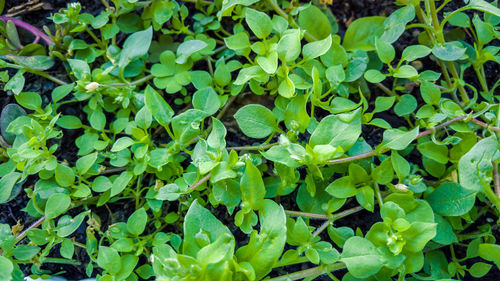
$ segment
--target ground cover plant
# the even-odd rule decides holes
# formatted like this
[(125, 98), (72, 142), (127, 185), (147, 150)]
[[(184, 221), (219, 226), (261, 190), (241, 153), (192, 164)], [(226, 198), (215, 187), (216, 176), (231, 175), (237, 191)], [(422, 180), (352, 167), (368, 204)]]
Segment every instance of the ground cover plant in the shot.
[[(15, 223), (0, 222), (0, 280), (23, 280), (24, 275), (59, 275), (69, 278), (95, 277), (99, 280), (379, 280), (473, 280), (484, 276), (499, 280), (500, 246), (497, 242), (500, 210), (499, 148), (500, 120), (499, 92), (500, 34), (500, 11), (497, 1), (395, 0), (392, 14), (364, 17), (351, 21), (344, 31), (334, 17), (335, 1), (229, 0), (151, 0), (102, 0), (98, 11), (86, 12), (77, 1), (51, 15), (51, 24), (40, 29), (19, 18), (0, 16), (0, 79), (3, 107), (0, 118), (0, 204), (7, 207), (20, 200), (22, 212), (10, 214)], [(32, 79), (44, 81), (44, 90), (30, 91)], [(416, 44), (404, 43), (410, 35)]]

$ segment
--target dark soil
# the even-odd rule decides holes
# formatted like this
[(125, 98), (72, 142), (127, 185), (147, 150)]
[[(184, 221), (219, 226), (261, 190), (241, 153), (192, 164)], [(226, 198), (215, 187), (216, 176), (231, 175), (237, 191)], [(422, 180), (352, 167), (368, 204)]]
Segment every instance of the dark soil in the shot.
[[(343, 35), (348, 26), (357, 18), (369, 16), (387, 16), (398, 8), (391, 0), (334, 0), (330, 10), (336, 16), (339, 27), (339, 34)], [(15, 16), (40, 28), (44, 25), (50, 26), (50, 22), (47, 18), (60, 9), (66, 7), (68, 1), (62, 0), (7, 0), (4, 14), (16, 12)], [(233, 117), (238, 108), (250, 103), (258, 103), (273, 108), (273, 101), (266, 96), (249, 95), (238, 97), (222, 120), (228, 129), (227, 142), (228, 146), (241, 146), (250, 145), (258, 140), (246, 138), (239, 130)], [(31, 218), (22, 210), (28, 201), (27, 194), (23, 193), (7, 204), (0, 204), (0, 223), (14, 225), (18, 222), (26, 227), (34, 222), (36, 218)], [(69, 279), (83, 279), (87, 277), (85, 273), (85, 264), (89, 259), (85, 252), (76, 249), (75, 256), (84, 264), (80, 266), (46, 264), (42, 268), (59, 273)], [(353, 228), (360, 227), (365, 234), (372, 224), (381, 220), (376, 208), (374, 213), (364, 211), (335, 222), (335, 226), (348, 226)], [(102, 226), (125, 220), (133, 208), (129, 206), (124, 202), (117, 202), (110, 206), (114, 210), (122, 210), (111, 215), (106, 208), (102, 207), (92, 211), (102, 219)], [(63, 155), (56, 155), (71, 162), (75, 161), (76, 150), (72, 144), (81, 132), (77, 130), (67, 130), (61, 142)], [(226, 223), (234, 234), (237, 241), (241, 243), (248, 241), (248, 237), (232, 224), (234, 217), (229, 215), (224, 206), (210, 209), (220, 220)], [(29, 91), (36, 91), (48, 97), (51, 91), (57, 85), (32, 75), (26, 75), (26, 86)], [(383, 129), (363, 128), (363, 137), (372, 145), (378, 144), (381, 140)], [(80, 0), (82, 11), (96, 15), (102, 8), (101, 2), (97, 0)], [(414, 33), (406, 32), (395, 45), (398, 53), (402, 52), (406, 46), (418, 43)], [(500, 74), (497, 64), (487, 64), (485, 69), (490, 81), (495, 81)], [(273, 274), (283, 274), (310, 268), (312, 264), (290, 266), (278, 270)], [(280, 203), (287, 209), (297, 209), (294, 193), (292, 195), (282, 198)], [(395, 126), (404, 124), (399, 117), (386, 113), (376, 117), (386, 120)], [(500, 271), (494, 266), (490, 273), (481, 280), (500, 280)], [(85, 230), (87, 226), (84, 222), (76, 234), (76, 240), (85, 244)], [(65, 114), (77, 115), (81, 112), (81, 108), (68, 106), (61, 109)], [(0, 108), (15, 100), (10, 96), (3, 94), (0, 98)], [(428, 59), (423, 61), (424, 67), (439, 71), (435, 63)], [(448, 5), (452, 10), (463, 5), (463, 1), (454, 1)], [(474, 84), (478, 85), (474, 74), (465, 78)], [(24, 187), (30, 188), (37, 179), (29, 179)], [(374, 87), (372, 97), (384, 94)], [(463, 257), (463, 248), (457, 248), (457, 257)], [(353, 201), (347, 204), (344, 208), (353, 207), (357, 204)], [(314, 280), (332, 280), (325, 276), (320, 276)], [(333, 274), (340, 278), (346, 272), (340, 272)], [(321, 234), (324, 239), (329, 240), (326, 231)], [(499, 230), (494, 230), (494, 235), (500, 239)], [(311, 221), (311, 225), (319, 226), (321, 222)], [(59, 250), (56, 246), (52, 252), (57, 256)], [(462, 280), (479, 280), (469, 277)], [(30, 3), (19, 10), (15, 8)], [(29, 273), (29, 266), (24, 269)], [(177, 231), (172, 228), (167, 231)]]

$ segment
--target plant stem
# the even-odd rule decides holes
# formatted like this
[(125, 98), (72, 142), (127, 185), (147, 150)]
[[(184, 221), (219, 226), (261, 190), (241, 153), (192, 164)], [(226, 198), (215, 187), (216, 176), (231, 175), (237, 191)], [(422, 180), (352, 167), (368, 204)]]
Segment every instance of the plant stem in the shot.
[[(436, 36), (436, 38), (441, 45), (446, 43), (443, 32), (440, 25), (435, 4), (435, 0), (429, 0), (430, 13), (432, 18), (432, 23), (434, 28), (434, 32)], [(458, 72), (453, 62), (447, 62), (446, 64), (452, 75), (458, 82), (460, 78)], [(470, 101), (464, 87), (459, 82), (458, 84), (458, 89), (461, 95), (462, 99), (467, 105)]]
[(500, 132), (500, 128), (498, 127), (491, 126), (488, 124), (476, 119), (472, 118), (471, 117), (471, 122), (484, 128), (487, 129), (497, 132)]
[(285, 210), (285, 214), (290, 216), (301, 217), (306, 217), (312, 219), (318, 219), (327, 220), (329, 219), (327, 215), (323, 214), (310, 213), (297, 211)]
[(15, 240), (16, 243), (20, 242), (27, 234), (30, 230), (35, 228), (42, 224), (45, 220), (45, 218), (47, 217), (43, 216), (31, 225), (16, 237)]
[[(369, 158), (376, 155), (378, 153), (382, 153), (386, 151), (382, 151), (378, 152), (376, 150), (372, 150), (374, 151), (367, 152), (353, 156), (342, 158), (329, 160), (326, 164), (340, 164), (362, 159)], [(416, 138), (417, 139), (421, 138), (432, 133), (437, 130), (445, 127), (462, 120), (468, 116), (463, 115), (465, 116), (460, 116), (448, 121), (438, 125), (431, 129), (429, 129), (418, 134)], [(484, 123), (483, 124), (487, 127), (489, 126), (488, 125)], [(477, 120), (475, 120), (481, 123), (483, 123)], [(476, 119), (470, 119), (472, 120), (470, 121), (474, 120)], [(488, 128), (492, 129), (492, 127)], [(500, 128), (496, 128), (499, 129), (500, 131)]]
[[(268, 0), (268, 2), (274, 10), (277, 13), (284, 18), (288, 20), (291, 26), (295, 28), (299, 28), (299, 27), (293, 18), (288, 15), (285, 11), (281, 9), (279, 5), (277, 4), (276, 0)], [(310, 42), (317, 41), (318, 39), (316, 38), (311, 34), (306, 31), (305, 30), (304, 37)]]
[(211, 173), (208, 173), (208, 174), (197, 182), (193, 184), (193, 185), (188, 188), (188, 191), (191, 192), (195, 190), (196, 188), (200, 186), (204, 183), (210, 179), (211, 175)]
[(7, 21), (11, 21), (14, 25), (27, 31), (34, 35), (37, 39), (40, 38), (48, 45), (54, 44), (51, 38), (46, 34), (37, 28), (21, 20), (13, 18), (2, 16), (0, 16), (0, 19), (7, 23)]
[(184, 2), (195, 3), (195, 4), (198, 3), (206, 5), (210, 5), (214, 3), (213, 2), (204, 0), (183, 0)]
[(312, 237), (316, 237), (317, 236), (327, 228), (331, 223), (329, 220), (327, 221), (326, 221), (319, 227), (314, 231), (312, 235), (314, 236)]
[(238, 151), (247, 150), (261, 150), (268, 149), (278, 144), (279, 143), (270, 143), (270, 144), (254, 146), (249, 146), (231, 147), (227, 147), (228, 150), (234, 150)]
[(332, 264), (320, 266), (292, 273), (269, 279), (266, 280), (271, 281), (284, 281), (304, 279), (304, 278), (314, 276), (318, 276), (325, 273), (338, 270), (345, 268), (344, 264), (340, 262)]
[(389, 96), (394, 96), (394, 94), (391, 90), (381, 83), (376, 83), (375, 85)]
[(56, 258), (47, 257), (43, 258), (43, 263), (53, 263), (62, 264), (75, 265), (79, 265), (82, 264), (78, 261), (66, 259), (60, 258)]
[(28, 72), (32, 73), (45, 78), (54, 82), (60, 85), (64, 85), (68, 84), (68, 83), (57, 78), (45, 72), (39, 70), (28, 68), (15, 64), (10, 63), (6, 63), (6, 67), (15, 69), (24, 70)]
[[(324, 214), (310, 213), (297, 211), (285, 210), (285, 214), (289, 216), (295, 216), (306, 217), (312, 219), (317, 219), (330, 220), (329, 216)], [(345, 210), (341, 212), (334, 214), (331, 216), (331, 220), (334, 221), (356, 213), (365, 209), (361, 206), (358, 206), (353, 208)]]
[(495, 192), (497, 197), (500, 198), (500, 179), (498, 169), (498, 161), (494, 161), (492, 162), (493, 168), (493, 172), (494, 182)]

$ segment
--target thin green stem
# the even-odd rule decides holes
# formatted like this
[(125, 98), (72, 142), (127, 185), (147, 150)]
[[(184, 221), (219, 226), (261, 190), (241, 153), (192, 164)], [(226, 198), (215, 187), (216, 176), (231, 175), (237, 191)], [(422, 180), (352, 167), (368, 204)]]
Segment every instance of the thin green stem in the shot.
[(283, 281), (296, 280), (303, 279), (308, 277), (317, 276), (324, 274), (328, 272), (339, 270), (345, 268), (345, 264), (339, 262), (333, 264), (327, 265), (323, 265), (316, 267), (288, 274), (273, 278), (269, 279), (266, 280), (271, 281)]
[[(288, 15), (285, 11), (281, 9), (276, 0), (268, 0), (268, 2), (274, 10), (277, 13), (284, 18), (288, 20), (289, 20), (290, 25), (294, 28), (299, 28), (299, 27), (293, 18)], [(311, 34), (306, 31), (305, 30), (304, 37), (310, 42), (319, 40), (316, 38)]]
[[(439, 21), (435, 3), (435, 0), (428, 0), (429, 2), (430, 14), (432, 18), (432, 22), (434, 29), (434, 33), (437, 39), (440, 44), (445, 44), (446, 42), (443, 32), (443, 27), (442, 29)], [(460, 77), (456, 68), (453, 62), (447, 62), (447, 67), (450, 71), (453, 77), (458, 81), (460, 81)], [(458, 89), (460, 93), (462, 99), (465, 104), (469, 104), (470, 100), (466, 92), (464, 87), (458, 82)]]
[(75, 265), (79, 265), (82, 264), (78, 261), (61, 258), (58, 258), (46, 257), (42, 259), (44, 260), (40, 260), (44, 263), (53, 263), (62, 264)]
[(383, 199), (381, 193), (380, 188), (378, 184), (378, 183), (375, 182), (374, 186), (376, 198), (377, 198), (377, 201), (380, 207), (383, 205)]
[(45, 78), (54, 82), (60, 85), (64, 85), (68, 84), (68, 83), (57, 78), (49, 74), (42, 71), (28, 68), (14, 64), (8, 63), (6, 63), (6, 67), (15, 69), (24, 70), (27, 72), (29, 72)]
[(245, 151), (258, 150), (263, 150), (268, 149), (278, 144), (279, 143), (269, 143), (269, 144), (254, 146), (249, 146), (231, 147), (227, 147), (228, 150), (233, 150), (240, 151), (247, 150)]

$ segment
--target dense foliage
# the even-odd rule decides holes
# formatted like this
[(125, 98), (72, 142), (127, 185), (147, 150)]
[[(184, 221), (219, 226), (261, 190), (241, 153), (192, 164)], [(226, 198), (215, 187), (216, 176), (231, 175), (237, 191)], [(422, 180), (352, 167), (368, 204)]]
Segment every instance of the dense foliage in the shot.
[[(11, 95), (16, 102), (5, 106), (1, 114), (0, 203), (7, 203), (23, 192), (30, 198), (24, 209), (32, 220), (23, 225), (0, 224), (0, 280), (23, 280), (22, 268), (34, 274), (50, 274), (45, 265), (53, 263), (84, 266), (88, 276), (97, 276), (97, 280), (294, 280), (327, 274), (332, 280), (435, 280), (480, 277), (500, 266), (500, 248), (494, 235), (500, 213), (499, 146), (500, 127), (499, 80), (486, 76), (484, 65), (499, 67), (500, 10), (496, 1), (469, 0), (452, 12), (446, 9), (451, 0), (399, 0), (397, 10), (387, 17), (367, 17), (353, 21), (342, 36), (327, 3), (274, 0), (205, 0), (173, 1), (102, 0), (103, 8), (98, 14), (87, 14), (77, 2), (52, 15), (53, 25), (41, 31), (19, 20), (2, 17), (0, 24), (0, 79), (4, 95)], [(36, 75), (60, 85), (47, 94), (26, 91), (26, 76)], [(370, 225), (346, 226), (336, 222), (342, 217), (359, 216), (361, 211), (379, 213), (381, 220)], [(420, 42), (398, 51), (395, 45), (408, 29)], [(22, 27), (36, 38), (31, 44), (17, 32)], [(301, 268), (290, 265), (306, 263), (310, 269), (292, 272)], [(227, 146), (228, 135), (238, 147)], [(244, 104), (228, 116), (235, 104)]]

